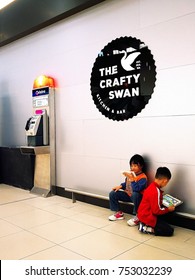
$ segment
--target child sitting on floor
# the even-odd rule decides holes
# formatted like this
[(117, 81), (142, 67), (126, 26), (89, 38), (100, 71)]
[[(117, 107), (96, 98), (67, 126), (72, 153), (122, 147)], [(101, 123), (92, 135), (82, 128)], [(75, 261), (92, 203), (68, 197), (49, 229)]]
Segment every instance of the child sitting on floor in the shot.
[[(129, 165), (130, 163), (130, 170), (133, 173), (129, 172), (125, 172), (122, 174), (126, 176), (126, 181), (120, 185), (113, 188), (109, 195), (110, 209), (116, 213), (108, 217), (110, 221), (114, 221), (124, 219), (124, 213), (121, 211), (119, 201), (129, 202), (133, 202), (134, 204), (134, 208), (133, 213), (136, 215), (142, 196), (143, 192), (147, 186), (147, 177), (143, 171), (145, 164), (143, 157), (141, 155), (135, 154), (130, 160)], [(137, 225), (139, 224), (139, 220), (137, 216), (136, 216), (135, 217), (127, 221), (128, 225), (133, 226)]]

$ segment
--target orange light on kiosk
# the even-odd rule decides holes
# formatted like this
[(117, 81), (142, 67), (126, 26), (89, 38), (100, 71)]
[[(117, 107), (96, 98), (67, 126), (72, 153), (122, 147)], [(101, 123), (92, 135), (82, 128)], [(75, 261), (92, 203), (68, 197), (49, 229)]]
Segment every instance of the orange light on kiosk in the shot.
[(54, 79), (50, 77), (43, 75), (40, 76), (34, 80), (33, 89), (37, 88), (48, 87), (54, 88)]

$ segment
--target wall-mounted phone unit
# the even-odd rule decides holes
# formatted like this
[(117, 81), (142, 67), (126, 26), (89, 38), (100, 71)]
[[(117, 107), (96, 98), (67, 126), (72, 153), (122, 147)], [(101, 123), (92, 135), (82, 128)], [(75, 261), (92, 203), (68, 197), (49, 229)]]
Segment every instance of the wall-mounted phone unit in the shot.
[(26, 135), (29, 136), (35, 136), (37, 135), (38, 127), (40, 130), (40, 123), (42, 116), (40, 115), (35, 115), (31, 117), (30, 117), (27, 122), (26, 125), (25, 129), (26, 131)]
[(42, 146), (47, 145), (49, 144), (48, 125), (48, 120), (47, 111), (45, 110), (37, 110), (35, 115), (34, 115), (30, 118), (28, 120), (25, 127), (28, 145), (29, 146)]

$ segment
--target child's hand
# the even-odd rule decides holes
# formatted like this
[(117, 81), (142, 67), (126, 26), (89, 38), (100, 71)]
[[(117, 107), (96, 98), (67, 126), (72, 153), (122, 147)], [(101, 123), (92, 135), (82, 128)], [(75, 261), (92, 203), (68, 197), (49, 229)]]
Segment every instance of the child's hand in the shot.
[(170, 205), (168, 208), (169, 212), (171, 212), (175, 210), (175, 206), (174, 205)]
[(113, 190), (116, 192), (117, 191), (122, 188), (121, 184), (120, 186), (117, 186), (112, 189)]
[(131, 181), (131, 182), (135, 181), (135, 179), (136, 175), (135, 177), (133, 173), (123, 172), (123, 175)]

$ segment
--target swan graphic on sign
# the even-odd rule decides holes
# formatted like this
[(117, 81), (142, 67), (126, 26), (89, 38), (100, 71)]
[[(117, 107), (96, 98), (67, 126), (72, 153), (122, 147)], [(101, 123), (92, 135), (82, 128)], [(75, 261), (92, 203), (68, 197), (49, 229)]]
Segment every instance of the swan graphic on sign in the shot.
[(135, 60), (140, 54), (140, 52), (131, 52), (129, 55), (127, 51), (123, 50), (120, 52), (125, 54), (124, 55), (121, 60), (121, 64), (123, 68), (127, 71), (130, 71), (135, 69), (135, 68), (131, 66)]

